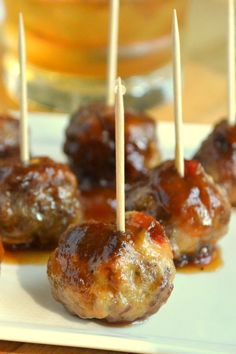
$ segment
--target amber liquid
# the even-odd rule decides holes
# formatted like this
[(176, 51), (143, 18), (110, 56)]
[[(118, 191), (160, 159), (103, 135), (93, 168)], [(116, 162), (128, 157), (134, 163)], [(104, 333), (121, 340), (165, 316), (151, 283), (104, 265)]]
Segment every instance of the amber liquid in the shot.
[[(60, 110), (70, 111), (74, 109), (78, 103), (95, 99), (102, 99), (106, 93), (107, 54), (109, 18), (109, 0), (4, 0), (6, 11), (6, 19), (4, 24), (6, 49), (4, 57), (4, 75), (6, 84), (11, 95), (17, 95), (18, 66), (17, 51), (18, 15), (21, 11), (24, 17), (27, 48), (27, 71), (29, 91), (29, 98), (56, 108)], [(180, 28), (182, 30), (186, 11), (188, 0), (120, 0), (119, 61), (119, 74), (123, 79), (127, 78), (128, 95), (137, 97), (137, 86), (141, 84), (140, 78), (144, 78), (169, 64), (171, 57), (171, 16), (173, 8), (177, 8)], [(159, 81), (164, 79), (164, 73), (154, 80), (154, 77), (146, 79), (150, 81), (150, 85), (159, 85)], [(138, 87), (140, 97), (142, 88)], [(158, 93), (155, 97), (155, 104), (158, 98)], [(137, 85), (137, 77), (140, 77)]]
[[(28, 62), (42, 68), (53, 71), (76, 75), (82, 77), (105, 78), (106, 72), (106, 50), (108, 39), (109, 0), (5, 0), (7, 15), (5, 25), (7, 43), (10, 51), (16, 55), (17, 49), (18, 15), (21, 11), (24, 16), (27, 44), (27, 52)], [(177, 9), (180, 27), (182, 28), (186, 7), (186, 0), (121, 0), (120, 19), (120, 34), (119, 38), (120, 50), (119, 72), (122, 77), (142, 74), (158, 68), (170, 60), (170, 47), (171, 13), (173, 8)]]
[[(5, 251), (4, 258), (4, 263), (8, 264), (29, 265), (43, 265), (47, 263), (51, 251), (23, 250), (25, 251), (18, 250), (16, 251)], [(214, 254), (210, 263), (208, 264), (189, 264), (181, 268), (177, 268), (178, 273), (190, 274), (194, 273), (207, 272), (213, 272), (219, 269), (223, 266), (223, 262), (221, 254), (220, 249), (217, 249)]]
[(4, 256), (4, 260), (3, 258), (4, 263), (8, 264), (27, 265), (43, 265), (47, 263), (50, 253), (50, 251), (46, 251), (26, 250), (18, 250), (14, 251), (5, 251)]
[(211, 272), (215, 271), (223, 266), (223, 261), (221, 252), (220, 248), (216, 248), (216, 249), (213, 253), (210, 262), (207, 264), (188, 264), (181, 268), (177, 268), (177, 271), (180, 273), (192, 273), (207, 272)]

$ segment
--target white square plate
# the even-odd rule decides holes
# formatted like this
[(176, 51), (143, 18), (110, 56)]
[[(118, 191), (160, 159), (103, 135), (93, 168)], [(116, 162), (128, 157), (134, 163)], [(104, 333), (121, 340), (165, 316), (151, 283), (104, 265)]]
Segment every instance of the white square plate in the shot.
[[(144, 353), (175, 354), (197, 354), (236, 353), (236, 234), (236, 213), (232, 216), (229, 234), (221, 242), (222, 255), (224, 263), (222, 267), (211, 273), (204, 272), (188, 274), (177, 273), (174, 290), (169, 300), (158, 313), (142, 323), (125, 327), (108, 327), (92, 321), (81, 320), (68, 314), (61, 304), (55, 302), (51, 295), (46, 274), (46, 265), (16, 265), (2, 264), (0, 280), (0, 340), (8, 340), (83, 347)], [(39, 155), (47, 154), (58, 160), (66, 160), (61, 151), (66, 123), (66, 116), (34, 114), (30, 122), (31, 126), (33, 153)], [(184, 137), (186, 149), (186, 156), (191, 156), (199, 143), (209, 131), (210, 126), (190, 125), (186, 124), (184, 128)], [(160, 123), (159, 128), (160, 142), (164, 157), (173, 157), (174, 132), (172, 123)]]

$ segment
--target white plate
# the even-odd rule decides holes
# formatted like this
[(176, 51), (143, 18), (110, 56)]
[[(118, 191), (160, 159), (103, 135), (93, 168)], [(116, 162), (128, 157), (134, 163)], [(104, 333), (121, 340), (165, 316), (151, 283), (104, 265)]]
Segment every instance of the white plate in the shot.
[[(175, 281), (175, 288), (167, 304), (163, 306), (159, 312), (141, 324), (124, 327), (107, 327), (92, 321), (81, 320), (68, 314), (60, 304), (54, 301), (50, 293), (46, 273), (46, 266), (32, 265), (19, 266), (3, 264), (0, 279), (0, 340), (8, 340), (83, 347), (144, 353), (175, 354), (197, 354), (236, 353), (236, 241), (235, 237), (236, 227), (236, 213), (231, 219), (230, 232), (221, 242), (222, 252), (224, 263), (223, 267), (211, 273), (177, 274)], [(47, 154), (60, 160), (65, 159), (60, 149), (63, 142), (63, 132), (66, 122), (65, 116), (34, 115), (31, 120), (32, 137), (34, 154)], [(190, 156), (199, 142), (208, 132), (210, 127), (193, 125), (185, 125), (184, 130), (186, 149), (186, 156)], [(165, 157), (173, 155), (173, 145), (174, 137), (172, 124), (162, 123), (159, 127), (159, 133), (161, 144)]]

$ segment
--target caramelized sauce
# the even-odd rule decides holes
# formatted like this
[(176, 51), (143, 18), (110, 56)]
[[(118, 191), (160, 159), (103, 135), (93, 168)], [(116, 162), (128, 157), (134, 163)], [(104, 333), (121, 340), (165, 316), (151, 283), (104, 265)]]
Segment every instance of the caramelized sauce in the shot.
[(7, 264), (27, 265), (31, 264), (32, 265), (37, 265), (46, 264), (48, 260), (50, 253), (50, 251), (25, 250), (17, 250), (13, 251), (5, 251), (4, 255), (3, 262)]
[[(84, 221), (94, 220), (110, 222), (108, 221), (114, 221), (115, 217), (115, 190), (111, 188), (100, 188), (98, 187), (91, 190), (81, 192), (81, 202), (83, 210), (84, 216)], [(15, 264), (24, 265), (33, 264), (35, 265), (46, 264), (48, 258), (51, 251), (33, 250), (17, 250), (11, 251), (7, 250), (9, 251), (5, 251), (3, 262), (7, 264)], [(181, 268), (177, 268), (179, 273), (198, 273), (203, 271), (206, 272), (211, 272), (216, 270), (223, 266), (223, 261), (221, 256), (221, 252), (218, 247), (214, 252), (210, 262), (207, 264), (189, 264)]]
[[(96, 103), (81, 107), (73, 114), (66, 130), (66, 138), (64, 146), (64, 151), (69, 158), (71, 166), (80, 181), (80, 187), (87, 188), (90, 186), (113, 186), (115, 183), (115, 113), (114, 108), (100, 103)], [(160, 162), (160, 156), (157, 139), (155, 132), (155, 123), (152, 118), (143, 113), (139, 113), (125, 109), (125, 161), (126, 183), (131, 184), (146, 176), (149, 170)]]
[(211, 272), (215, 271), (223, 266), (224, 262), (223, 261), (221, 252), (220, 248), (216, 248), (213, 253), (211, 259), (211, 261), (207, 264), (196, 264), (190, 263), (181, 268), (177, 268), (177, 271), (180, 273), (192, 273), (207, 272)]
[(111, 188), (104, 188), (99, 187), (86, 191), (81, 192), (81, 203), (84, 217), (85, 221), (95, 220), (99, 221), (108, 222), (115, 220), (115, 189)]

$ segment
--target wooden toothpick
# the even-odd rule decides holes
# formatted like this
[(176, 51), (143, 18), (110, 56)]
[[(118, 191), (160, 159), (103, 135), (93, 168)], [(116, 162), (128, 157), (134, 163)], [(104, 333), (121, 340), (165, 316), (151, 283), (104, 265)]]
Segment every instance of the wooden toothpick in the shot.
[(175, 8), (173, 11), (172, 35), (173, 47), (173, 82), (174, 104), (175, 128), (175, 165), (177, 170), (182, 177), (184, 176), (184, 162), (183, 150), (182, 127), (183, 123), (182, 104), (182, 88), (181, 67), (181, 63), (180, 44), (178, 23), (177, 14)]
[(228, 81), (228, 121), (230, 125), (234, 125), (235, 123), (235, 11), (234, 0), (228, 0)]
[(119, 16), (119, 0), (110, 0), (110, 13), (109, 36), (109, 41), (108, 56), (107, 79), (107, 102), (106, 102), (108, 106), (113, 106), (114, 104), (114, 88), (115, 80), (117, 76), (117, 62), (118, 48)]
[(28, 133), (27, 98), (27, 93), (26, 70), (26, 61), (25, 42), (25, 38), (23, 18), (22, 14), (20, 12), (19, 16), (18, 29), (18, 42), (20, 75), (20, 155), (22, 163), (28, 163), (29, 159), (29, 152)]
[(115, 92), (115, 130), (116, 152), (116, 195), (117, 207), (116, 211), (117, 229), (118, 231), (125, 232), (125, 157), (124, 146), (125, 148), (124, 125), (124, 107), (123, 96), (125, 93), (125, 87), (122, 85), (120, 77), (119, 79), (118, 77)]

